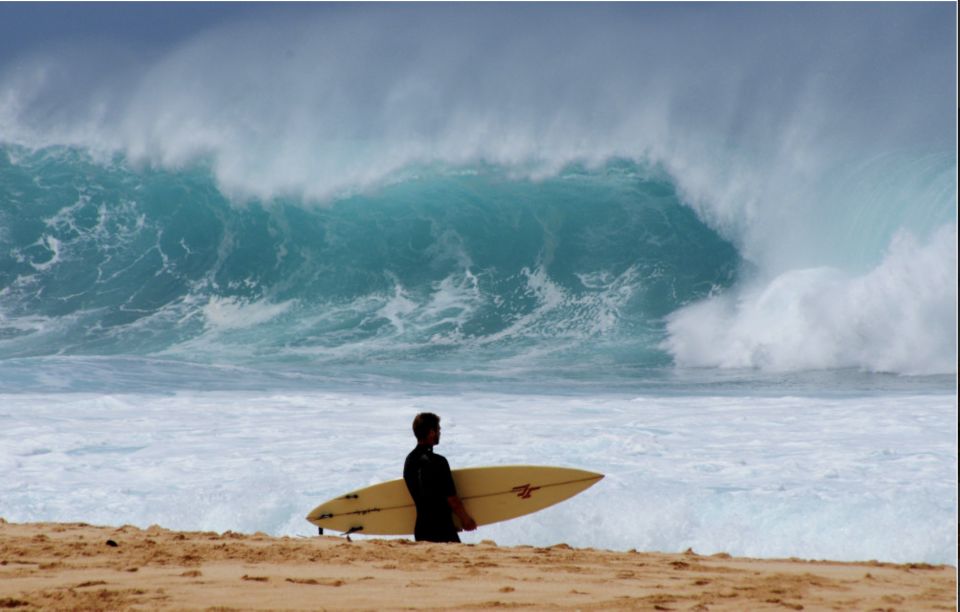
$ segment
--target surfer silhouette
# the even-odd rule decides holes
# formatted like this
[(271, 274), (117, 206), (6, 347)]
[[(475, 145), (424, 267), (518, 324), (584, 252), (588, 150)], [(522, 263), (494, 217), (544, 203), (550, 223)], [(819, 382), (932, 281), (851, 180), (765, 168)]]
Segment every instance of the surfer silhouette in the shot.
[(444, 457), (433, 452), (433, 447), (440, 441), (440, 417), (432, 413), (420, 413), (413, 420), (413, 431), (417, 438), (417, 447), (407, 455), (404, 467), (404, 480), (416, 506), (417, 516), (414, 533), (415, 541), (442, 542), (460, 542), (453, 520), (453, 514), (457, 515), (464, 530), (471, 531), (476, 528), (476, 522), (466, 511), (457, 493), (448, 462)]

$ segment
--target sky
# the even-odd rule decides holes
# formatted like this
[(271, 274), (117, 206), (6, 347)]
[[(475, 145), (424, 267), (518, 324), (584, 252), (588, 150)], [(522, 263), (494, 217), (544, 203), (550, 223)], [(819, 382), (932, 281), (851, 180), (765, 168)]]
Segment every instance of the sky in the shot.
[[(748, 24), (752, 21), (763, 21), (771, 15), (778, 19), (813, 13), (866, 15), (884, 3), (759, 3), (647, 2), (622, 4), (596, 3), (560, 4), (554, 3), (507, 3), (482, 6), (456, 3), (331, 3), (303, 2), (0, 2), (0, 58), (8, 58), (16, 52), (39, 48), (55, 41), (93, 39), (106, 37), (144, 47), (170, 45), (217, 24), (239, 19), (284, 15), (311, 15), (366, 11), (387, 12), (412, 11), (430, 15), (473, 10), (513, 14), (532, 12), (547, 16), (582, 12), (642, 15), (645, 21), (663, 19), (666, 27), (685, 15), (700, 15), (724, 28), (724, 21)], [(956, 17), (956, 4), (949, 2), (925, 2), (928, 8), (922, 11), (935, 16), (932, 23), (941, 22), (951, 13)], [(918, 13), (914, 6), (909, 12)]]
[(222, 22), (266, 12), (275, 12), (285, 10), (282, 6), (257, 3), (185, 2), (180, 3), (152, 2), (131, 3), (119, 2), (0, 2), (0, 58), (7, 59), (20, 52), (37, 50), (54, 42), (62, 42), (68, 39), (79, 41), (108, 37), (115, 41), (125, 41), (131, 45), (146, 48), (167, 46)]

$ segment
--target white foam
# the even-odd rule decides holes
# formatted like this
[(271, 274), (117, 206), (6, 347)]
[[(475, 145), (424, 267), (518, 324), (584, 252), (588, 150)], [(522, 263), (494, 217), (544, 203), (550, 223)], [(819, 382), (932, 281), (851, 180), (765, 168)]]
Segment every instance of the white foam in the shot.
[(266, 300), (248, 301), (237, 298), (213, 296), (202, 309), (205, 320), (210, 327), (219, 330), (245, 328), (253, 327), (267, 322), (285, 313), (295, 304), (296, 300), (274, 303)]
[(502, 544), (567, 544), (619, 549), (714, 552), (759, 556), (954, 563), (957, 551), (956, 396), (944, 395), (820, 398), (561, 396), (469, 392), (455, 395), (303, 391), (203, 393), (182, 391), (174, 394), (0, 394), (0, 516), (12, 521), (83, 521), (106, 524), (160, 524), (171, 528), (254, 531), (305, 536), (315, 532), (302, 518), (318, 503), (345, 491), (400, 476), (402, 459), (414, 443), (408, 426), (413, 414), (427, 409), (443, 416), (445, 437), (439, 448), (455, 467), (523, 463), (565, 465), (601, 471), (608, 477), (585, 493), (543, 512), (463, 535), (468, 543), (490, 538)]
[(873, 371), (925, 374), (956, 373), (957, 225), (942, 227), (926, 245), (921, 243), (905, 232), (895, 238), (883, 263), (864, 275), (854, 277), (832, 268), (790, 270), (772, 279), (680, 309), (668, 316), (668, 337), (663, 344), (680, 366), (750, 368), (781, 371), (810, 369), (857, 368)]
[(376, 315), (383, 318), (387, 319), (394, 328), (398, 334), (402, 334), (405, 328), (404, 319), (417, 309), (417, 305), (409, 296), (399, 281), (394, 277), (394, 292), (392, 297), (377, 311)]
[(50, 258), (39, 263), (32, 260), (28, 262), (35, 271), (44, 271), (58, 264), (61, 260), (62, 246), (62, 242), (54, 236), (48, 235), (43, 235), (33, 246), (39, 246), (45, 248), (50, 254)]

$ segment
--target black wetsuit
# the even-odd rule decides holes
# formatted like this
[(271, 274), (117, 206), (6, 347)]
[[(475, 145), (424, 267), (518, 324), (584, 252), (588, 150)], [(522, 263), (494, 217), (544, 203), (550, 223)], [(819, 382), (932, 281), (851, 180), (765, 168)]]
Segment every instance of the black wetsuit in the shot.
[(417, 514), (414, 534), (417, 541), (443, 542), (460, 542), (447, 499), (457, 494), (448, 462), (443, 456), (433, 453), (432, 446), (419, 445), (407, 456), (404, 467), (404, 480), (416, 506)]

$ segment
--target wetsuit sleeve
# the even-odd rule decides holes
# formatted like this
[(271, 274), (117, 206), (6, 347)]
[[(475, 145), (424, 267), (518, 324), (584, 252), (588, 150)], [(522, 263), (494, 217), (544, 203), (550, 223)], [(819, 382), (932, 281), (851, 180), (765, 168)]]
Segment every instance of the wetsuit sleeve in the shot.
[(453, 480), (449, 464), (444, 457), (437, 457), (437, 474), (436, 474), (438, 490), (442, 493), (444, 497), (449, 497), (457, 495), (455, 484)]

